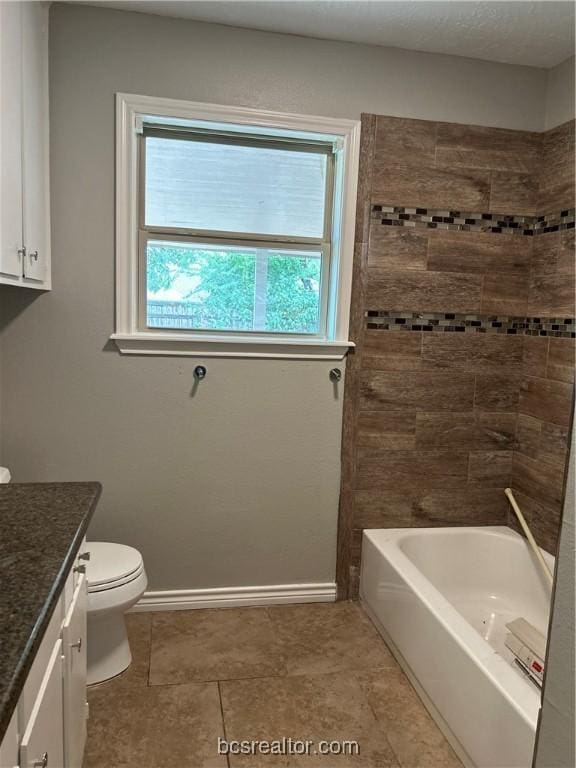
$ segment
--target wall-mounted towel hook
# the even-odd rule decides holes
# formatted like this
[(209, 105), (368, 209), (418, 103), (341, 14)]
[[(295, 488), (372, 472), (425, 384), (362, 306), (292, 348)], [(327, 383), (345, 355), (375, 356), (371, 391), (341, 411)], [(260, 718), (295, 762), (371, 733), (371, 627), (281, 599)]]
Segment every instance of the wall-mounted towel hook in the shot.
[(197, 380), (202, 380), (206, 377), (207, 373), (207, 370), (205, 366), (199, 365), (195, 367), (194, 371), (194, 375)]

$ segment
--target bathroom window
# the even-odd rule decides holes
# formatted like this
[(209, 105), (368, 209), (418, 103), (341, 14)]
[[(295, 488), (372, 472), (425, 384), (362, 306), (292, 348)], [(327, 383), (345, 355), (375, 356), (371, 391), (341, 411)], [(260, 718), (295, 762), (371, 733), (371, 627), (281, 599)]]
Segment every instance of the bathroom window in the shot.
[(141, 326), (146, 329), (165, 328), (182, 330), (316, 335), (325, 335), (326, 290), (329, 280), (331, 248), (331, 201), (333, 181), (333, 145), (245, 135), (231, 136), (225, 133), (145, 127), (141, 140), (141, 268), (146, 282), (143, 292)]
[(122, 353), (342, 359), (351, 343), (347, 340), (359, 125), (352, 121), (310, 118), (122, 95), (118, 97), (117, 170), (117, 329), (113, 337)]

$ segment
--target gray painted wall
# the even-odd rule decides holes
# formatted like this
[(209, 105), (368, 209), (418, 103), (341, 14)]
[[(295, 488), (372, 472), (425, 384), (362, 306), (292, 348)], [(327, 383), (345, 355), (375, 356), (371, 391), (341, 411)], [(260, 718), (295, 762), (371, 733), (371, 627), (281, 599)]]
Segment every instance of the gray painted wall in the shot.
[(572, 768), (576, 765), (575, 734), (576, 729), (575, 690), (576, 685), (575, 644), (575, 576), (576, 542), (575, 532), (576, 522), (575, 468), (576, 460), (576, 434), (573, 429), (571, 456), (569, 464), (566, 493), (559, 548), (554, 601), (552, 616), (548, 657), (539, 735), (536, 749), (534, 768)]
[(132, 92), (301, 113), (358, 118), (362, 112), (532, 130), (544, 130), (546, 71), (529, 67), (506, 65), (457, 57), (283, 35), (150, 15), (55, 4), (51, 10), (52, 20), (53, 91), (69, 86), (77, 100), (79, 91), (93, 87), (104, 90)]
[(575, 57), (573, 56), (547, 72), (545, 127), (548, 129), (564, 123), (574, 118), (575, 114)]
[(51, 10), (51, 160), (54, 291), (44, 295), (4, 288), (0, 294), (3, 315), (2, 458), (20, 481), (100, 479), (105, 489), (91, 532), (92, 537), (131, 543), (143, 551), (153, 589), (333, 581), (339, 481), (341, 403), (328, 380), (329, 363), (208, 360), (208, 377), (191, 398), (192, 370), (198, 359), (124, 358), (106, 341), (113, 329), (114, 135), (114, 92), (122, 91), (298, 112), (356, 118), (361, 111), (534, 130), (543, 128), (546, 74), (541, 70), (390, 49), (313, 40), (103, 9), (55, 4)]

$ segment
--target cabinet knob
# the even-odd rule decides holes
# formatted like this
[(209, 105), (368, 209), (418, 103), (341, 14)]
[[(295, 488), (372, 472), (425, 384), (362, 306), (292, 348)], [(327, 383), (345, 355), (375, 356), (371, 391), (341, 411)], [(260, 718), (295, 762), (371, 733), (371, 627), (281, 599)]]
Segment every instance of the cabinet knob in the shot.
[(90, 561), (91, 557), (90, 551), (87, 551), (78, 555), (78, 560), (81, 560)]
[(34, 261), (38, 261), (38, 250), (37, 250), (30, 253), (30, 258), (36, 260)]
[(73, 571), (74, 573), (78, 573), (85, 574), (86, 572), (86, 567), (84, 564), (80, 564), (73, 567)]
[(70, 648), (77, 648), (77, 649), (80, 654), (82, 647), (82, 639), (81, 637), (75, 642), (70, 644)]
[(24, 258), (26, 254), (26, 248), (24, 245), (22, 248), (17, 250), (18, 255)]
[(37, 760), (35, 760), (33, 764), (33, 768), (47, 768), (48, 764), (48, 753), (44, 752), (41, 759)]

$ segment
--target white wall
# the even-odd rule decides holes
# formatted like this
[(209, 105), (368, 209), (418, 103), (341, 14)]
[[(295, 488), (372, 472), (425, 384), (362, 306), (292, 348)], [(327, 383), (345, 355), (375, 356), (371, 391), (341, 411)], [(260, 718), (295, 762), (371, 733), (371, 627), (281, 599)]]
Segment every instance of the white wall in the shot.
[(545, 128), (549, 129), (575, 118), (575, 68), (576, 64), (575, 57), (573, 56), (554, 68), (547, 71), (545, 123)]
[(51, 167), (54, 291), (41, 296), (9, 289), (0, 291), (3, 318), (3, 461), (11, 466), (16, 481), (101, 479), (105, 490), (90, 535), (133, 544), (143, 551), (153, 589), (332, 581), (334, 577), (340, 458), (341, 402), (328, 379), (329, 363), (225, 360), (207, 361), (208, 376), (191, 398), (192, 371), (197, 359), (123, 358), (107, 341), (114, 324), (114, 93), (121, 91), (357, 119), (362, 111), (535, 130), (544, 126), (545, 71), (435, 55), (279, 35), (98, 8), (54, 4), (51, 9)]
[[(550, 629), (548, 660), (540, 721), (534, 760), (534, 768), (572, 768), (576, 763), (575, 703), (576, 695), (575, 631), (576, 627), (575, 607), (576, 601), (575, 587), (576, 583), (576, 502), (575, 481), (576, 459), (576, 434), (572, 424), (572, 441), (559, 545), (554, 599)], [(575, 59), (572, 57), (548, 72), (546, 107), (546, 127), (551, 128), (574, 118), (575, 106), (574, 102), (575, 80), (574, 75)]]
[(576, 553), (575, 519), (576, 505), (575, 484), (576, 436), (573, 431), (572, 445), (559, 547), (555, 592), (550, 632), (549, 657), (546, 673), (541, 719), (534, 764), (535, 768), (572, 768), (576, 764), (575, 733), (576, 714), (575, 701), (576, 694), (575, 633), (575, 591), (576, 575), (575, 571)]

